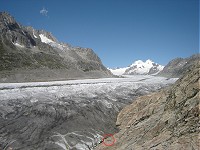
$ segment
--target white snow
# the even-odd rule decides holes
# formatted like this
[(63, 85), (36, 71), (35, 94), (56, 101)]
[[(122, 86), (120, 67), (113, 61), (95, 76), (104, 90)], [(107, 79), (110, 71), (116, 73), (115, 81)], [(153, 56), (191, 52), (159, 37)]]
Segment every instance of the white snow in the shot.
[(22, 45), (18, 44), (20, 43), (15, 43), (13, 44), (19, 47), (24, 48), (26, 46)]
[(50, 45), (53, 47), (57, 48), (61, 50), (64, 50), (64, 48), (67, 47), (62, 44), (60, 44), (56, 42), (55, 42), (52, 40), (46, 37), (46, 36), (42, 34), (38, 35), (40, 36), (42, 42)]
[(34, 34), (34, 30), (33, 33), (34, 38), (36, 38), (38, 37)]
[[(133, 73), (133, 72), (137, 74), (147, 74), (149, 71), (153, 66), (153, 64), (154, 62), (149, 59), (144, 62), (141, 60), (136, 61), (129, 67), (133, 67), (133, 69), (132, 69), (127, 73), (129, 74)], [(160, 65), (159, 64), (158, 68), (160, 71), (165, 67)]]
[(130, 67), (123, 67), (125, 68), (119, 68), (115, 69), (107, 68), (115, 75), (123, 75), (127, 68), (128, 69)]
[[(95, 79), (75, 80), (61, 81), (43, 82), (39, 82), (17, 83), (0, 83), (0, 94), (1, 100), (16, 99), (26, 98), (29, 99), (35, 98), (35, 99), (31, 101), (34, 102), (38, 100), (47, 99), (59, 99), (60, 97), (77, 96), (75, 97), (81, 96), (88, 97), (92, 98), (96, 96), (96, 94), (109, 94), (109, 92), (114, 92), (116, 88), (124, 88), (125, 92), (124, 94), (122, 90), (115, 94), (120, 94), (124, 95), (128, 92), (131, 92), (131, 90), (136, 89), (145, 85), (145, 86), (149, 85), (150, 86), (159, 87), (160, 85), (164, 85), (174, 83), (177, 79), (178, 78), (174, 78), (168, 79), (163, 77), (159, 77), (147, 75), (137, 75), (135, 76), (124, 76), (127, 78), (111, 78)], [(104, 102), (107, 107), (110, 107), (109, 102)]]
[(89, 150), (89, 149), (85, 144), (81, 144), (80, 143), (76, 144), (75, 148), (78, 150)]
[(46, 37), (46, 36), (42, 34), (38, 35), (40, 36), (42, 42), (47, 44), (52, 43), (56, 43), (54, 41)]
[[(113, 69), (107, 68), (115, 75), (123, 75), (126, 71), (126, 74), (132, 74), (130, 73), (139, 74), (148, 74), (148, 73), (153, 66), (154, 62), (149, 59), (144, 62), (142, 60), (138, 60), (136, 61), (128, 67)], [(159, 71), (156, 74), (160, 72), (162, 69), (163, 71), (164, 66), (160, 65), (157, 66), (157, 67)]]
[(55, 142), (55, 144), (59, 146), (63, 149), (66, 150), (70, 150), (66, 147), (65, 143), (63, 143)]

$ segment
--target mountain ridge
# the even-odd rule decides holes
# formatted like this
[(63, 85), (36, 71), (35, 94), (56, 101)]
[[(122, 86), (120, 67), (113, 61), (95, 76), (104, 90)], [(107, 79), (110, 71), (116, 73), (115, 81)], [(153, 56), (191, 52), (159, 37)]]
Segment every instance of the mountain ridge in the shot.
[(180, 58), (176, 58), (170, 61), (163, 69), (163, 70), (158, 73), (159, 76), (172, 77), (178, 77), (178, 78), (180, 77), (188, 71), (192, 67), (194, 63), (197, 63), (200, 59), (200, 54), (193, 54), (192, 56), (184, 58), (178, 57)]
[(5, 12), (1, 12), (0, 15), (0, 55), (0, 82), (20, 82), (39, 81), (58, 80), (73, 79), (86, 78), (90, 78), (113, 77), (112, 73), (103, 65), (99, 57), (95, 54), (93, 50), (89, 48), (74, 47), (69, 44), (62, 43), (57, 40), (51, 33), (43, 30), (36, 30), (32, 27), (26, 27), (19, 24), (9, 13)]

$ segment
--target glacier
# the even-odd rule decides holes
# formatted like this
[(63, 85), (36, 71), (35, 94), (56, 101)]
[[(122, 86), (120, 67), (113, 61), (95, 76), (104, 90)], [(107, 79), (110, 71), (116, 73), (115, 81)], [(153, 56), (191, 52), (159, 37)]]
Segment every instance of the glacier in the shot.
[(169, 85), (175, 82), (178, 78), (170, 78), (158, 77), (147, 75), (138, 75), (132, 76), (128, 75), (121, 78), (113, 78), (93, 79), (77, 80), (42, 82), (14, 83), (0, 83), (0, 144), (1, 148), (9, 147), (23, 150), (28, 149), (74, 149), (93, 149), (101, 140), (103, 134), (116, 133), (118, 130), (115, 124), (116, 118), (119, 111), (128, 104), (130, 104), (136, 97), (153, 92)]

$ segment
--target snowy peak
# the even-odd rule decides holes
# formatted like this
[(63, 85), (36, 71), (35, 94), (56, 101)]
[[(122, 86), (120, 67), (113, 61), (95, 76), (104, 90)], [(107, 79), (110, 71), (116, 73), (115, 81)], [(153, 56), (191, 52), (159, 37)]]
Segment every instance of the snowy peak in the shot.
[(156, 74), (161, 71), (164, 67), (164, 66), (158, 64), (153, 62), (153, 61), (149, 59), (144, 62), (142, 60), (138, 60), (136, 61), (132, 64), (131, 64), (129, 68), (125, 70), (124, 74), (129, 75), (145, 74)]
[(138, 60), (133, 63), (128, 67), (113, 69), (107, 68), (115, 75), (141, 75), (139, 74), (144, 75), (151, 75), (155, 74), (154, 75), (158, 73), (162, 70), (163, 70), (164, 66), (158, 64), (149, 59), (145, 61), (139, 60)]
[(135, 61), (132, 65), (131, 63), (130, 67), (136, 66), (135, 65), (144, 67), (145, 65), (145, 67), (152, 66), (153, 63), (155, 63), (151, 60), (149, 59), (144, 62), (141, 60), (139, 60)]

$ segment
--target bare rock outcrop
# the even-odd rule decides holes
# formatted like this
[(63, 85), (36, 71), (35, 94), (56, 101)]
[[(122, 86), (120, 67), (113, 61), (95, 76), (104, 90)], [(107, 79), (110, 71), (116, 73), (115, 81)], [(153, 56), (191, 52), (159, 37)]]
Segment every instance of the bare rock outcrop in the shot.
[(26, 27), (21, 25), (9, 14), (5, 12), (0, 13), (0, 82), (20, 82), (60, 80), (73, 79), (90, 78), (113, 77), (112, 73), (103, 65), (99, 57), (95, 54), (93, 50), (89, 48), (74, 47), (68, 44), (62, 43), (57, 40), (52, 34), (43, 30), (37, 30), (31, 27)]
[(172, 60), (164, 67), (162, 71), (158, 73), (159, 76), (172, 77), (180, 77), (186, 73), (189, 68), (190, 70), (190, 66), (191, 68), (195, 62), (196, 64), (200, 59), (200, 54), (195, 54), (191, 56), (186, 58), (177, 58)]
[(198, 140), (199, 130), (199, 82), (200, 84), (199, 77), (200, 77), (199, 72), (200, 67), (199, 62), (189, 68), (191, 69), (172, 86), (158, 92), (145, 96), (139, 98), (130, 105), (126, 107), (119, 113), (116, 125), (119, 126), (120, 131), (113, 136), (116, 138), (116, 143), (112, 146), (106, 146), (102, 144), (96, 150), (167, 150), (198, 150), (200, 145)]

